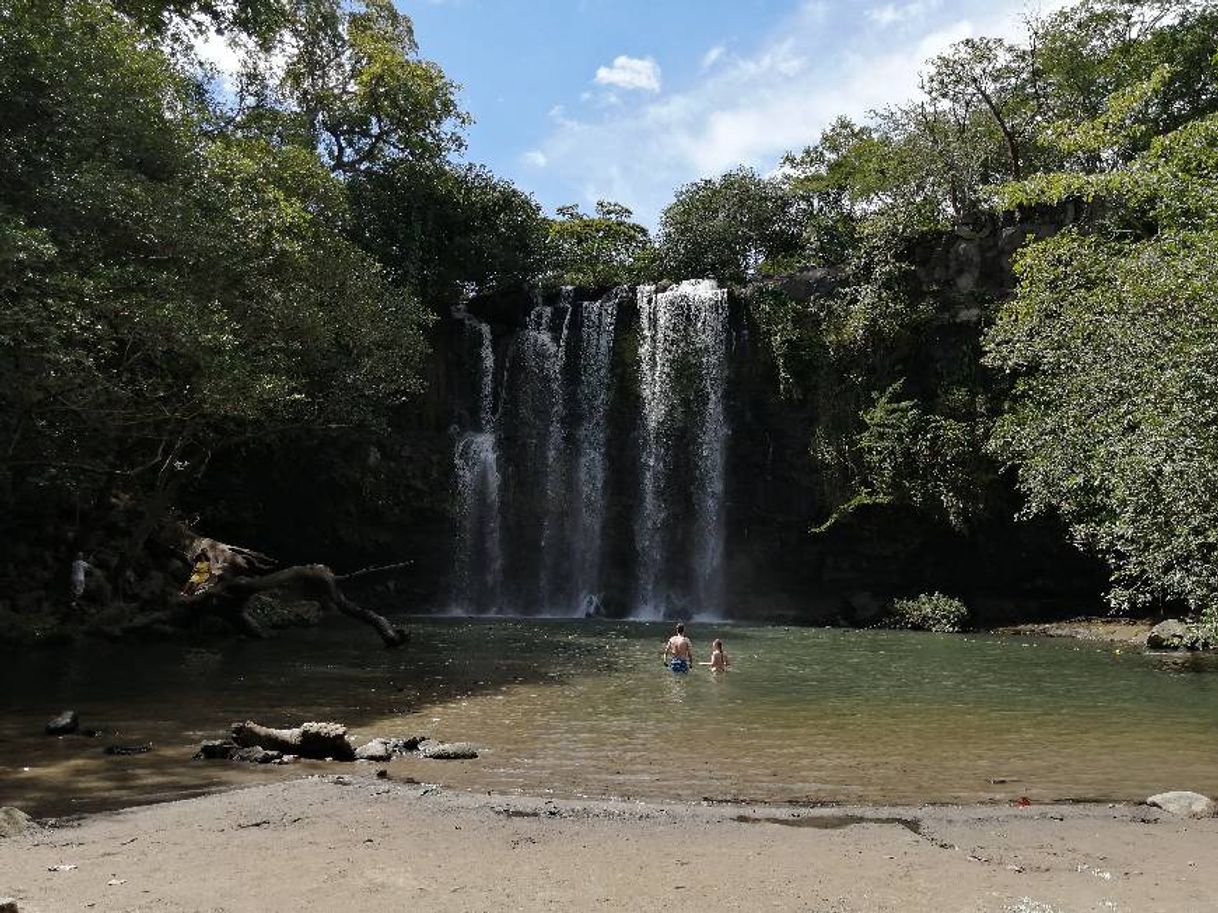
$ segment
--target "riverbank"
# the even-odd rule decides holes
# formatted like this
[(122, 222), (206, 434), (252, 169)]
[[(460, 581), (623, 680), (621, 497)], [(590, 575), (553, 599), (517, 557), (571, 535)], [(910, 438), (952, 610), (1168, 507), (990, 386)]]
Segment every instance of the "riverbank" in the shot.
[(1012, 625), (995, 629), (994, 633), (1004, 635), (1061, 638), (1068, 638), (1085, 641), (1113, 643), (1138, 648), (1144, 648), (1149, 634), (1156, 624), (1156, 620), (1085, 616), (1061, 621)]
[(820, 913), (1077, 913), (1095, 911), (1187, 913), (1208, 908), (1218, 890), (1218, 871), (1204, 862), (1218, 854), (1218, 819), (1186, 820), (1141, 806), (1115, 805), (889, 808), (826, 808), (547, 800), (443, 790), (420, 784), (341, 776), (298, 780), (56, 823), (0, 842), (0, 895), (13, 895), (24, 913), (85, 909), (97, 911), (317, 911), (425, 906), (430, 911), (574, 909), (697, 911), (805, 910)]

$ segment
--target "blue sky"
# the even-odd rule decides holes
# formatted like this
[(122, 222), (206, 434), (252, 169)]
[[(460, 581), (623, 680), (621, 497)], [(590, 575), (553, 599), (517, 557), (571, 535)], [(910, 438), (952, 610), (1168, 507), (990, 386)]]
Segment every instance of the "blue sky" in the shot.
[(652, 226), (677, 186), (745, 163), (769, 171), (786, 150), (807, 145), (839, 112), (855, 116), (914, 95), (921, 62), (956, 40), (976, 34), (1016, 36), (1025, 13), (1065, 6), (1065, 0), (848, 0), (399, 0), (399, 6), (414, 19), (422, 55), (438, 62), (463, 87), (462, 102), (478, 121), (469, 133), (468, 159), (484, 163), (535, 195), (547, 210), (571, 201), (588, 208), (600, 197), (631, 205), (640, 220)]
[[(1072, 0), (395, 0), (414, 19), (421, 55), (439, 63), (450, 77), (463, 85), (462, 104), (475, 117), (466, 158), (485, 164), (534, 195), (547, 210), (572, 202), (589, 209), (600, 198), (630, 205), (639, 220), (652, 227), (679, 185), (745, 164), (766, 172), (775, 167), (784, 152), (809, 144), (840, 113), (865, 119), (867, 112), (914, 96), (923, 62), (959, 39), (980, 34), (1018, 38), (1025, 15), (1068, 5)], [(224, 70), (235, 66), (235, 53), (213, 34), (200, 39), (197, 50)]]

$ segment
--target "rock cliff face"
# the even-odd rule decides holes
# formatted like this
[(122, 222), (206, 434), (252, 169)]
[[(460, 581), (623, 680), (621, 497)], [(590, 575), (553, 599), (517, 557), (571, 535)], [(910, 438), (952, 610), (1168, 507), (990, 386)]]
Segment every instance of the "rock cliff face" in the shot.
[(810, 269), (762, 280), (722, 297), (703, 288), (661, 285), (641, 298), (637, 290), (581, 289), (477, 298), (433, 327), (428, 389), (378, 440), (336, 440), (327, 457), (335, 471), (313, 481), (294, 478), (291, 461), (249, 459), (220, 472), (221, 491), (200, 493), (230, 541), (253, 541), (288, 562), (314, 560), (323, 553), (339, 570), (411, 559), (410, 571), (378, 582), (359, 599), (387, 610), (626, 615), (705, 612), (710, 605), (729, 617), (819, 623), (873, 624), (892, 598), (936, 590), (963, 597), (981, 622), (1048, 619), (1097, 607), (1103, 569), (1076, 553), (1050, 522), (1014, 522), (1020, 503), (1010, 480), (993, 467), (984, 505), (964, 524), (952, 528), (907, 503), (860, 503), (815, 534), (853, 495), (841, 473), (829, 470), (822, 454), (858, 431), (859, 414), (894, 377), (908, 396), (930, 404), (948, 383), (971, 389), (993, 409), (1003, 396), (1001, 381), (980, 367), (981, 338), (995, 305), (1014, 290), (1011, 257), (1028, 236), (1044, 237), (1086, 213), (1053, 211), (920, 238), (901, 254), (920, 316), (914, 327), (864, 365), (873, 386), (827, 362), (813, 331), (799, 395), (782, 390), (779, 362), (758, 309), (758, 292), (777, 295), (811, 320), (836, 308), (851, 277), (842, 269)]
[[(1013, 522), (1019, 504), (1008, 480), (997, 479), (999, 498), (964, 528), (952, 529), (900, 503), (861, 505), (820, 534), (812, 534), (848, 496), (823, 471), (811, 452), (814, 438), (842, 432), (826, 415), (845, 392), (830, 373), (799, 398), (781, 396), (776, 360), (759, 331), (748, 290), (730, 294), (720, 340), (686, 313), (687, 333), (705, 335), (684, 350), (677, 346), (661, 382), (674, 392), (658, 430), (648, 431), (647, 370), (655, 312), (641, 312), (635, 290), (569, 290), (541, 295), (480, 299), (440, 326), (429, 412), (433, 435), (446, 425), (450, 460), (464, 437), (493, 431), (474, 476), (478, 491), (458, 490), (456, 469), (449, 469), (448, 529), (436, 525), (425, 538), (452, 545), (447, 553), (434, 546), (424, 569), (438, 605), (452, 602), (467, 610), (562, 614), (678, 614), (705, 610), (705, 577), (722, 576), (721, 610), (730, 617), (780, 619), (812, 623), (869, 623), (891, 597), (941, 589), (967, 598), (982, 620), (1024, 619), (1085, 610), (1095, 605), (1102, 577), (1096, 565), (1078, 555), (1051, 524)], [(980, 338), (994, 302), (1012, 292), (1011, 257), (1028, 236), (1047, 237), (1064, 220), (993, 223), (921, 241), (906, 255), (933, 313), (895, 356), (913, 395), (925, 392), (953, 371), (979, 374)], [(692, 555), (706, 538), (706, 513), (696, 493), (715, 451), (706, 449), (707, 346), (723, 346), (721, 417), (726, 428), (721, 478), (722, 542), (710, 564), (698, 565)], [(773, 278), (758, 284), (808, 306), (834, 298), (844, 278), (839, 271), (821, 268)], [(641, 517), (656, 496), (665, 498), (660, 556), (664, 595), (645, 605), (647, 554), (640, 554)], [(648, 433), (668, 439), (662, 486), (647, 488), (656, 458)], [(587, 325), (598, 319), (604, 365), (595, 365)], [(496, 561), (493, 577), (470, 589), (469, 573), (485, 574)], [(479, 425), (489, 390), (493, 423)], [(604, 398), (590, 401), (590, 382)], [(993, 377), (974, 381), (996, 387)]]

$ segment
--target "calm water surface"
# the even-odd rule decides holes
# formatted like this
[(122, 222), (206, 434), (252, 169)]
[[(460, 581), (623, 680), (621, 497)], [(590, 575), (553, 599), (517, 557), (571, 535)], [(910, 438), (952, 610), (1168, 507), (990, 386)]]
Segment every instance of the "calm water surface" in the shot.
[[(478, 743), (484, 755), (473, 762), (394, 761), (393, 776), (494, 791), (575, 796), (883, 803), (1076, 799), (1137, 799), (1170, 787), (1218, 794), (1218, 665), (1212, 657), (1174, 658), (1064, 640), (721, 625), (691, 626), (696, 650), (706, 655), (712, 636), (723, 636), (734, 670), (717, 677), (701, 666), (685, 677), (666, 672), (659, 661), (667, 624), (434, 619), (413, 622), (413, 642), (405, 651), (385, 652), (365, 630), (340, 623), (271, 641), (209, 648), (91, 645), (71, 651), (0, 656), (0, 805), (14, 804), (40, 815), (92, 810), (199, 793), (232, 784), (352, 767), (317, 763), (270, 768), (188, 760), (200, 741), (221, 736), (236, 718), (286, 725), (309, 719), (338, 719), (363, 736), (425, 734)], [(105, 730), (100, 739), (44, 737), (44, 721), (68, 706), (81, 712), (83, 727)], [(104, 745), (150, 743), (155, 750), (137, 757), (107, 757)]]

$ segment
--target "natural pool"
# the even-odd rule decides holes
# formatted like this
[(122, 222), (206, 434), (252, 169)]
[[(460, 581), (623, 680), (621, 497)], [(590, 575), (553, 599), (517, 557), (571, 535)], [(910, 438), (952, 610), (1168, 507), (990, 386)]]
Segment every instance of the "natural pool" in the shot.
[[(1172, 787), (1218, 794), (1218, 660), (1150, 655), (1095, 643), (990, 635), (957, 636), (734, 625), (692, 625), (690, 632), (702, 660), (713, 636), (723, 636), (735, 668), (718, 678), (701, 666), (685, 677), (666, 672), (659, 660), (668, 625), (587, 621), (415, 619), (409, 648), (387, 653), (364, 630), (337, 623), (264, 643), (232, 643), (214, 647), (89, 645), (70, 651), (5, 656), (0, 673), (0, 801), (42, 814), (59, 814), (175, 797), (263, 779), (353, 768), (315, 763), (273, 769), (188, 760), (200, 741), (221, 736), (232, 720), (250, 718), (278, 726), (313, 719), (340, 719), (362, 736), (425, 733), (484, 746), (483, 756), (472, 762), (394, 761), (393, 775), (482, 790), (577, 796), (875, 803), (966, 802), (1067, 799), (1129, 800)], [(80, 712), (83, 726), (106, 730), (102, 738), (48, 738), (40, 733), (46, 720), (68, 706)], [(135, 758), (106, 756), (104, 745), (148, 743), (155, 749)]]

